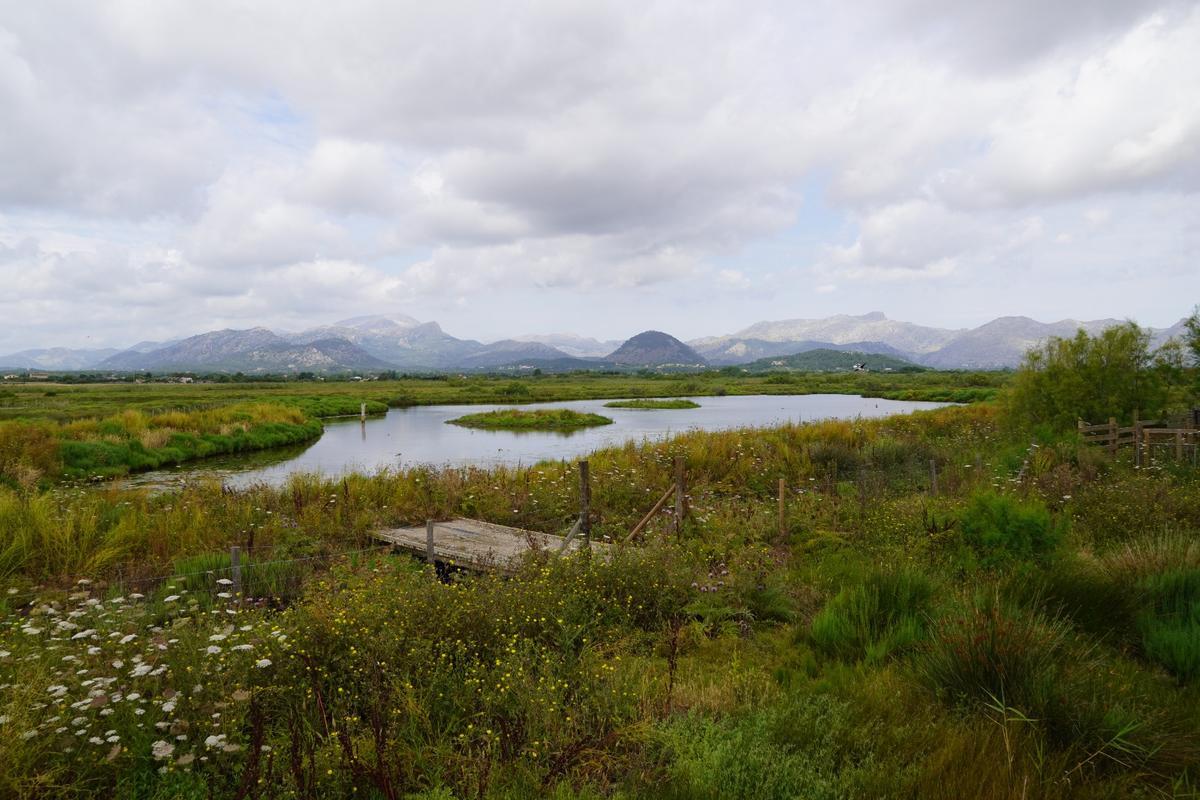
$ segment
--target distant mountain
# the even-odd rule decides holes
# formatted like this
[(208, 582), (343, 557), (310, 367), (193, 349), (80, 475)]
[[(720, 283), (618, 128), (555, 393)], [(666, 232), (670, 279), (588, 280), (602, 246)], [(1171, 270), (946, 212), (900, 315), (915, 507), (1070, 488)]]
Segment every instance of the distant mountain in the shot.
[(854, 351), (886, 355), (903, 359), (912, 359), (911, 355), (882, 342), (854, 342), (843, 344), (808, 340), (775, 342), (758, 339), (738, 339), (734, 338), (705, 346), (693, 347), (711, 363), (715, 365), (732, 365), (748, 363), (759, 359), (786, 356), (819, 349), (845, 351)]
[(177, 343), (180, 339), (173, 339), (161, 341), (142, 341), (120, 352), (131, 352), (145, 353), (160, 349)]
[(572, 334), (544, 334), (542, 335), (525, 335), (514, 337), (515, 341), (537, 343), (549, 346), (569, 356), (584, 358), (595, 357), (603, 357), (620, 346), (622, 342), (618, 341), (601, 341), (594, 338), (585, 337)]
[(674, 337), (660, 331), (646, 331), (629, 339), (613, 352), (608, 355), (605, 360), (619, 365), (636, 366), (702, 366), (707, 364), (706, 360), (690, 347)]
[(346, 339), (392, 367), (403, 369), (461, 369), (470, 366), (472, 356), (476, 357), (476, 365), (482, 366), (513, 360), (508, 358), (497, 361), (488, 359), (488, 345), (469, 339), (462, 339), (451, 336), (436, 323), (423, 323), (410, 317), (391, 318), (385, 317), (357, 317), (287, 336), (289, 341), (304, 343), (334, 337)]
[(391, 366), (343, 338), (330, 338), (301, 343), (291, 342), (264, 328), (254, 328), (247, 330), (224, 330), (197, 335), (160, 349), (145, 353), (126, 351), (101, 362), (98, 367), (103, 369), (133, 371), (233, 371), (268, 373), (305, 371), (328, 372), (387, 369)]
[[(402, 370), (415, 371), (494, 370), (504, 371), (596, 369), (630, 370), (648, 366), (696, 367), (748, 364), (764, 359), (775, 360), (817, 350), (881, 355), (938, 368), (988, 369), (1018, 366), (1026, 351), (1053, 336), (1072, 337), (1080, 327), (1094, 334), (1119, 320), (1039, 322), (1027, 317), (1002, 317), (970, 330), (941, 329), (890, 320), (877, 312), (864, 315), (760, 322), (734, 334), (697, 339), (686, 344), (662, 332), (648, 331), (620, 344), (566, 334), (530, 335), (486, 344), (449, 335), (435, 322), (421, 322), (405, 315), (356, 317), (294, 333), (257, 328), (208, 332), (182, 340), (141, 342), (123, 351), (59, 348), (28, 350), (0, 357), (0, 366), (16, 370), (209, 371), (254, 371), (261, 372)], [(1182, 320), (1169, 328), (1150, 329), (1154, 348), (1185, 331)]]
[[(1027, 317), (1002, 317), (973, 329), (962, 330), (940, 329), (889, 320), (879, 312), (859, 316), (840, 315), (818, 320), (789, 320), (757, 323), (735, 334), (693, 340), (690, 345), (715, 364), (737, 364), (815, 349), (814, 345), (830, 349), (851, 349), (888, 355), (943, 369), (993, 369), (1018, 367), (1026, 351), (1052, 336), (1071, 337), (1081, 328), (1093, 334), (1121, 321), (1113, 319), (1087, 321), (1065, 320), (1044, 324)], [(1160, 346), (1169, 336), (1182, 334), (1182, 321), (1167, 329), (1151, 329), (1153, 347)]]
[(848, 372), (853, 370), (856, 364), (861, 364), (871, 371), (922, 371), (926, 369), (907, 360), (881, 354), (858, 351), (821, 348), (776, 358), (764, 358), (748, 364), (746, 368), (752, 371), (784, 371), (829, 372), (833, 371)]
[(1052, 323), (1042, 323), (1027, 317), (1016, 316), (999, 318), (974, 329), (960, 333), (943, 347), (920, 358), (921, 363), (938, 368), (958, 368), (991, 369), (1018, 366), (1027, 351), (1052, 337), (1072, 337), (1081, 327), (1092, 335), (1121, 321), (1112, 319), (1089, 321), (1064, 320)]
[(12, 368), (46, 370), (82, 370), (91, 368), (120, 351), (113, 348), (91, 349), (56, 348), (30, 349), (7, 355), (0, 356), (0, 366)]
[(460, 365), (465, 368), (477, 369), (497, 367), (535, 361), (549, 361), (571, 357), (565, 353), (553, 347), (541, 343), (512, 340), (503, 340), (482, 347), (479, 351), (464, 357)]
[(769, 342), (793, 342), (813, 341), (834, 344), (847, 344), (857, 342), (882, 342), (900, 352), (917, 354), (932, 352), (947, 344), (959, 331), (921, 326), (911, 323), (889, 320), (882, 312), (873, 312), (861, 316), (839, 315), (821, 319), (798, 319), (760, 322), (728, 336), (711, 337), (695, 340), (688, 343), (702, 353), (719, 347), (729, 340), (759, 340)]

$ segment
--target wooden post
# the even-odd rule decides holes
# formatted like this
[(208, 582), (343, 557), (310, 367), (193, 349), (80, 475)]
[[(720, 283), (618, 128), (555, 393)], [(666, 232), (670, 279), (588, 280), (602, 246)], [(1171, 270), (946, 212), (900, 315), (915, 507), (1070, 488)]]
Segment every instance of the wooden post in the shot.
[(1117, 452), (1117, 425), (1115, 417), (1110, 417), (1108, 421), (1109, 449), (1111, 455), (1115, 456)]
[(1133, 413), (1133, 434), (1134, 462), (1136, 469), (1142, 466), (1142, 427), (1139, 412), (1136, 408)]
[(366, 402), (362, 402), (360, 408), (360, 420), (365, 423), (366, 420)]
[(939, 493), (938, 477), (936, 461), (935, 459), (930, 459), (929, 464), (931, 480), (931, 495), (936, 497)]
[(781, 477), (778, 481), (778, 524), (779, 540), (781, 544), (785, 541), (787, 533), (785, 514), (786, 480)]
[(235, 545), (231, 547), (230, 551), (231, 567), (231, 579), (233, 582), (233, 593), (240, 603), (242, 592), (242, 580), (240, 554), (240, 547)]
[(591, 526), (590, 521), (590, 503), (591, 495), (589, 462), (585, 459), (578, 463), (580, 487), (580, 529), (584, 536), (585, 546), (590, 545)]
[(622, 543), (632, 540), (651, 520), (663, 507), (676, 489), (672, 485), (660, 498), (651, 509), (625, 537), (621, 541)]
[(1142, 456), (1144, 464), (1148, 462), (1152, 461), (1151, 436), (1150, 429), (1143, 427), (1142, 431), (1143, 437), (1143, 441)]
[(426, 561), (429, 565), (435, 563), (434, 530), (434, 520), (427, 520), (426, 527)]
[(674, 510), (675, 524), (675, 532), (677, 536), (681, 535), (684, 515), (685, 511), (684, 506), (685, 484), (684, 461), (682, 456), (675, 457), (675, 506)]
[(1175, 435), (1175, 458), (1177, 462), (1181, 462), (1183, 454), (1183, 435), (1182, 430), (1176, 428)]

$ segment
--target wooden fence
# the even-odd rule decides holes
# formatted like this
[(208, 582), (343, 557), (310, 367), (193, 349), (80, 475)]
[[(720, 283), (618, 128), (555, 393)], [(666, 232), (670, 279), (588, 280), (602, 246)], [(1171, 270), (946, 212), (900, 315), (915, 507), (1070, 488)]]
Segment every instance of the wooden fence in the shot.
[(1135, 413), (1132, 426), (1119, 426), (1115, 418), (1110, 417), (1107, 423), (1091, 424), (1079, 419), (1076, 427), (1085, 442), (1103, 447), (1115, 456), (1121, 447), (1133, 447), (1135, 466), (1144, 466), (1156, 459), (1171, 458), (1178, 462), (1190, 461), (1193, 465), (1197, 465), (1197, 453), (1200, 448), (1200, 430), (1196, 426), (1197, 415), (1194, 410), (1182, 427), (1166, 427), (1164, 421), (1154, 420), (1140, 421)]

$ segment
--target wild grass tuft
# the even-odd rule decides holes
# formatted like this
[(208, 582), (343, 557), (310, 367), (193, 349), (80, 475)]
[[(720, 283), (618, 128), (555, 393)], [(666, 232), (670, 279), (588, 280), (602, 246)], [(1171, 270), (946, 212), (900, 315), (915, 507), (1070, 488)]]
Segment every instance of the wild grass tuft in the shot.
[(875, 663), (910, 648), (922, 638), (926, 627), (925, 616), (929, 610), (933, 594), (933, 583), (923, 574), (911, 569), (872, 572), (862, 583), (841, 590), (812, 620), (811, 635), (816, 646), (830, 655)]

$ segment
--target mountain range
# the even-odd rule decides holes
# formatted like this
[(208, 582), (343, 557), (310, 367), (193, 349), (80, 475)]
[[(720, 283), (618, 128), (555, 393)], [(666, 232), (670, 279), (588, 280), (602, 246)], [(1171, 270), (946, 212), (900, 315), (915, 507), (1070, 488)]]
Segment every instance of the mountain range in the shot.
[[(993, 369), (1017, 366), (1026, 350), (1052, 336), (1072, 336), (1080, 327), (1092, 334), (1120, 321), (1111, 319), (1044, 323), (1025, 317), (1001, 317), (973, 329), (943, 329), (888, 319), (883, 313), (759, 322), (733, 334), (699, 338), (686, 343), (660, 331), (645, 331), (624, 342), (598, 340), (571, 334), (525, 335), (486, 344), (449, 335), (435, 322), (421, 322), (405, 315), (356, 317), (294, 333), (258, 328), (206, 332), (180, 340), (139, 343), (125, 350), (52, 348), (27, 350), (0, 357), (0, 368), (44, 370), (242, 372), (253, 374), (301, 372), (447, 371), (613, 369), (742, 365), (817, 350), (869, 353), (934, 368)], [(1167, 329), (1150, 329), (1154, 347), (1183, 332), (1183, 320)]]

